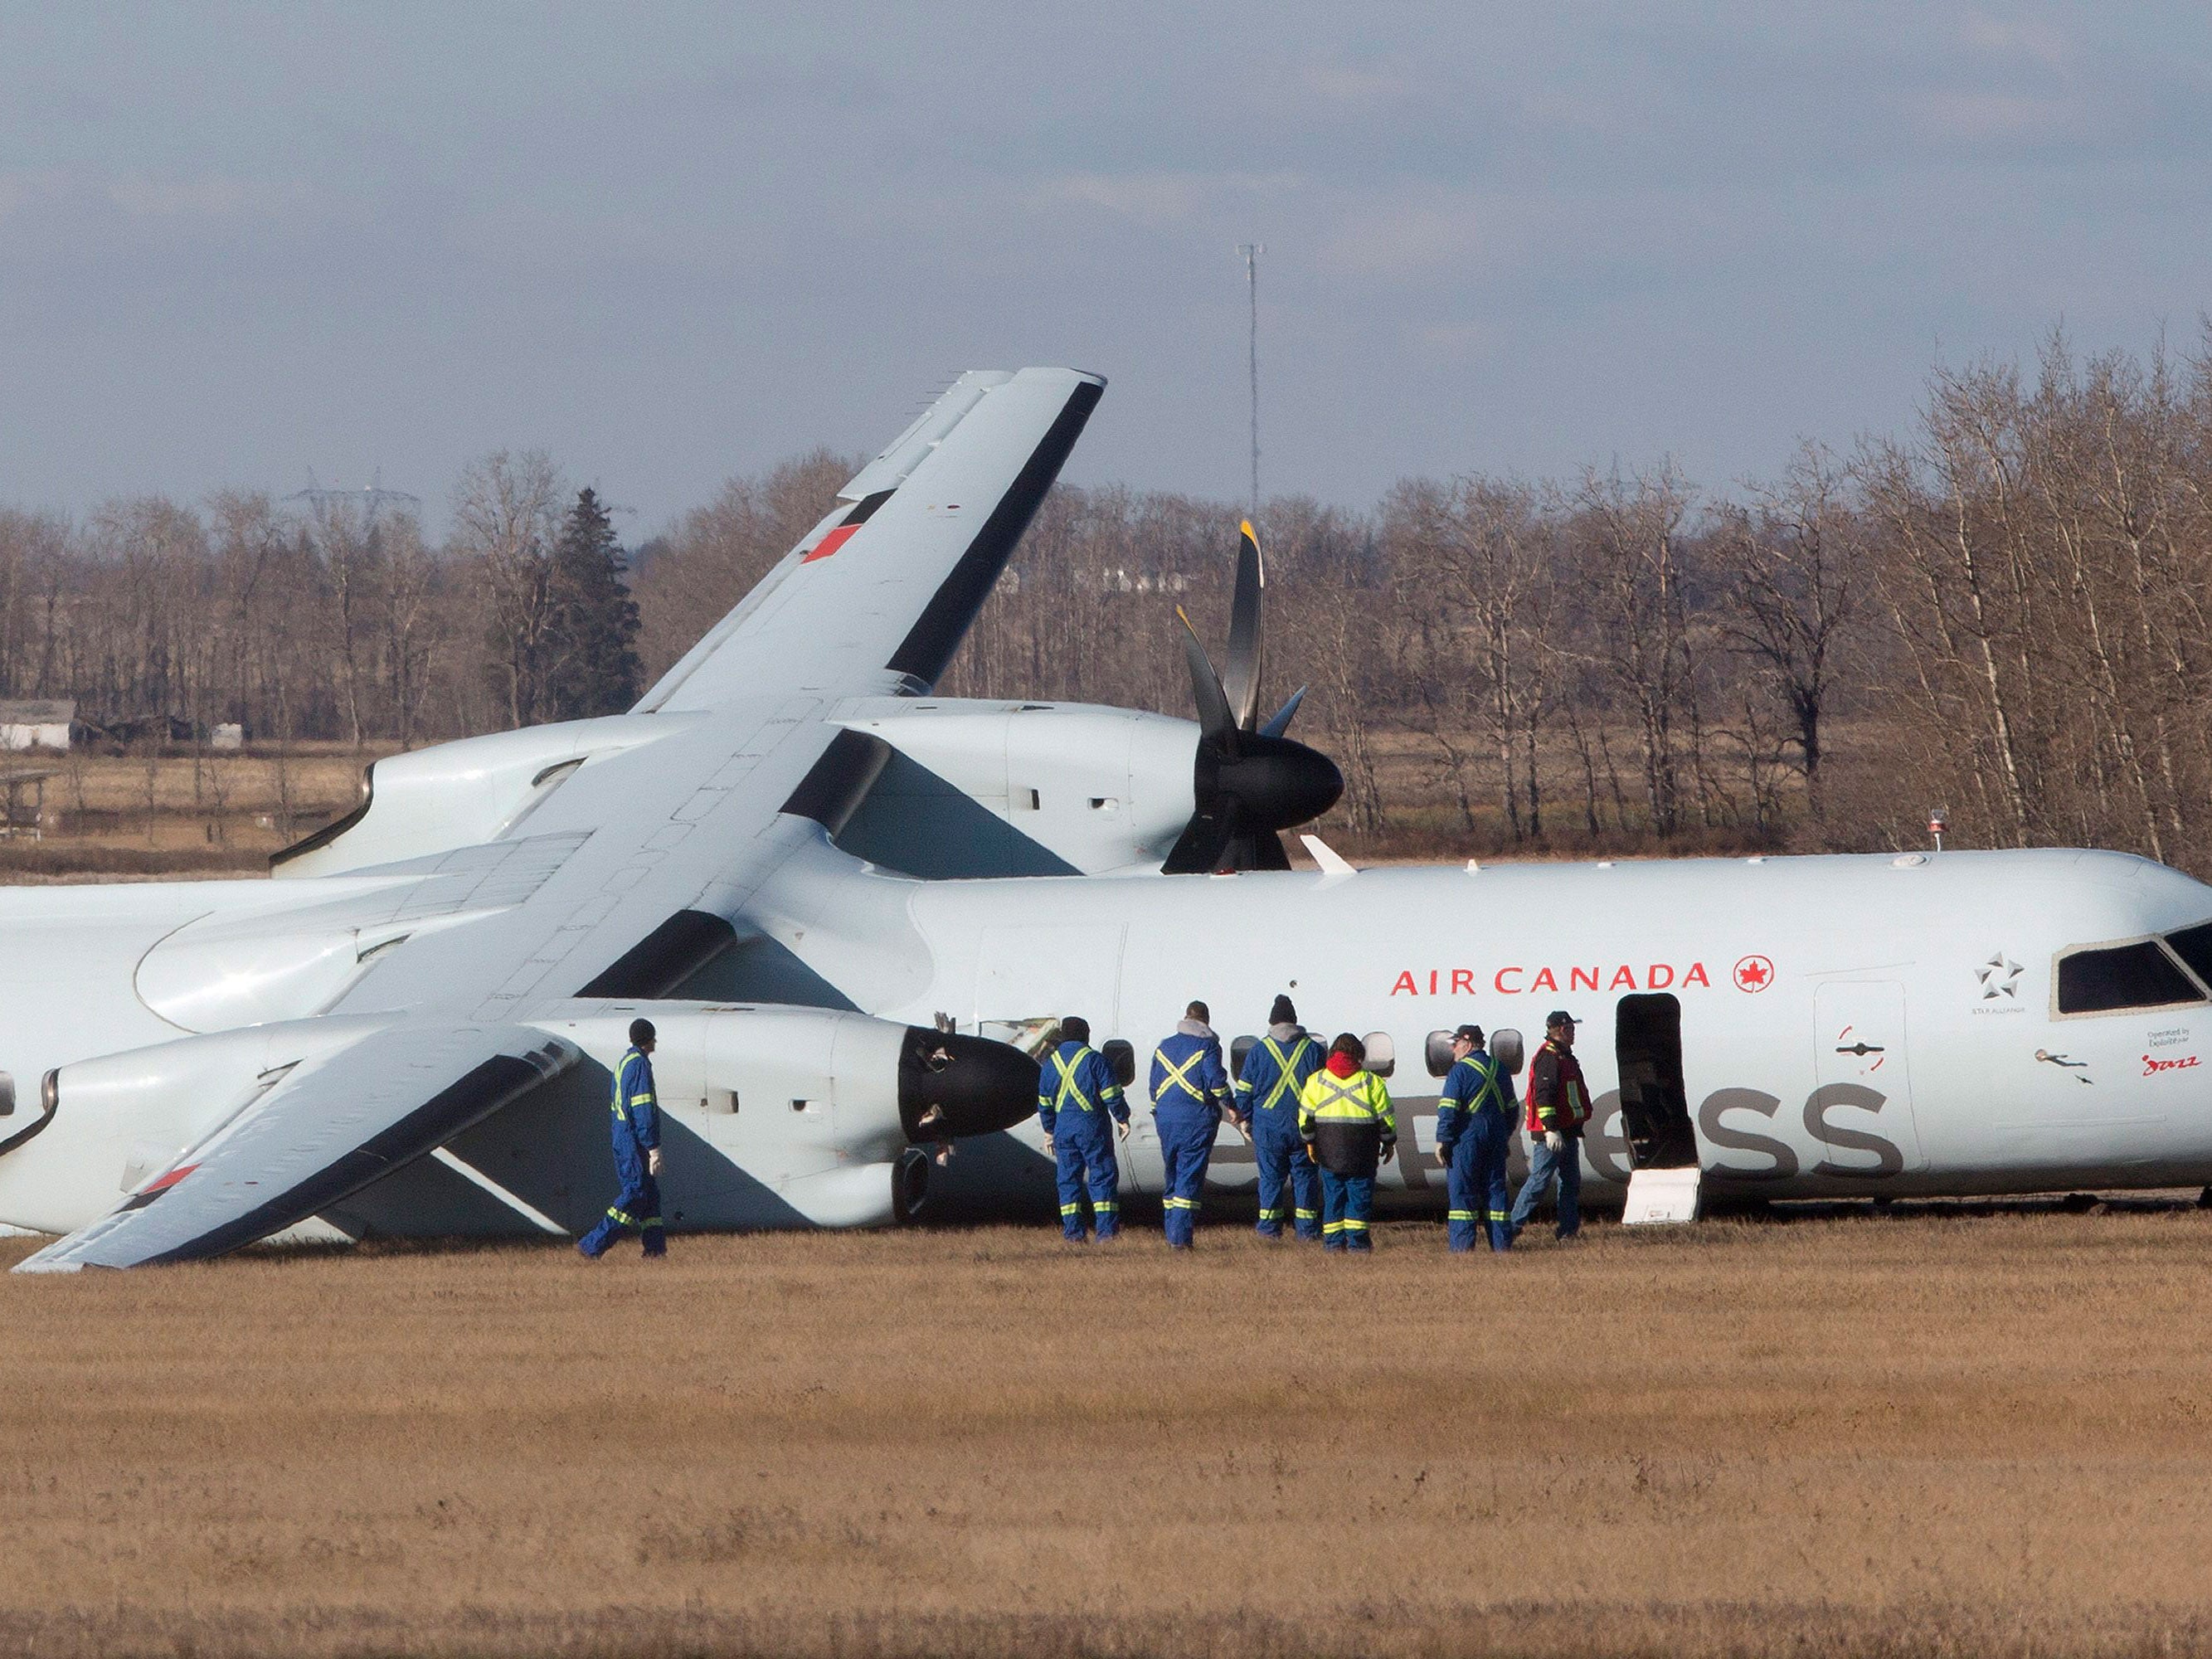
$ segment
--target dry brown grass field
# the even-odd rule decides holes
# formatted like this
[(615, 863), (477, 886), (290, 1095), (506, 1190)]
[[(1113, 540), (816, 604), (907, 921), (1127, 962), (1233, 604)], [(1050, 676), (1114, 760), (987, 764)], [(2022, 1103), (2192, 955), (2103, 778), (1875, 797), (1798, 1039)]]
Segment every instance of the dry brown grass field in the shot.
[(2212, 1215), (2188, 1209), (2075, 1216), (2034, 1208), (1705, 1224), (1641, 1235), (1601, 1224), (1569, 1249), (1540, 1240), (1508, 1260), (1448, 1257), (1433, 1224), (1389, 1225), (1373, 1260), (1328, 1259), (1219, 1224), (1181, 1259), (1146, 1232), (1091, 1253), (1029, 1229), (678, 1239), (659, 1266), (626, 1254), (589, 1267), (561, 1246), (270, 1254), (118, 1276), (0, 1279), (1, 1650), (21, 1653), (1312, 1655), (2212, 1652)]
[[(46, 771), (40, 833), (0, 836), (0, 884), (153, 876), (230, 875), (266, 872), (269, 855), (356, 805), (360, 798), (362, 769), (390, 745), (356, 751), (341, 744), (316, 744), (226, 753), (165, 750), (148, 755), (101, 752), (82, 747), (61, 755), (39, 751), (0, 756), (0, 772)], [(26, 820), (35, 799), (26, 789), (19, 799)]]

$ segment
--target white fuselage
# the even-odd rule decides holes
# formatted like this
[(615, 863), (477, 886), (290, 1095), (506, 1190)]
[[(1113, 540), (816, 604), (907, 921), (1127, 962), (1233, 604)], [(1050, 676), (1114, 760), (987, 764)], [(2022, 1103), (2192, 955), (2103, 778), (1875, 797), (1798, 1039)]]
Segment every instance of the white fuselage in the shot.
[[(1107, 883), (948, 884), (916, 895), (912, 910), (938, 964), (925, 1004), (987, 1022), (1065, 1012), (1090, 1018), (1096, 1042), (1122, 1036), (1136, 1048), (1140, 1100), (1150, 1053), (1194, 997), (1208, 1001), (1224, 1043), (1261, 1031), (1273, 995), (1287, 990), (1315, 1031), (1387, 1034), (1395, 1051), (1402, 1146), (1430, 1153), (1437, 1087), (1422, 1059), (1427, 1036), (1470, 1019), (1540, 1041), (1546, 1013), (1562, 1007), (1583, 1021), (1577, 1050), (1597, 1106), (1583, 1155), (1588, 1176), (1624, 1184), (1630, 1170), (1619, 1113), (1615, 1017), (1622, 999), (1662, 992), (1679, 1000), (1681, 1070), (1701, 1163), (1717, 1190), (1777, 1197), (1837, 1194), (1980, 1193), (2212, 1182), (2212, 1088), (2197, 1057), (2212, 1037), (2212, 1006), (2204, 1002), (2069, 1016), (2057, 1012), (2053, 962), (2068, 948), (2140, 939), (2212, 919), (2212, 889), (2143, 860), (2096, 853), (2035, 851), (1914, 855), (1371, 870), (1347, 878), (1249, 874), (1155, 882), (1132, 892)], [(1157, 1189), (1158, 1145), (1140, 1109), (1127, 1170), (1140, 1187)], [(1442, 1188), (1431, 1157), (1397, 1159), (1384, 1183)], [(1225, 1129), (1220, 1183), (1249, 1182), (1250, 1163)]]
[[(1616, 1093), (1615, 1020), (1623, 999), (1664, 994), (1678, 1002), (1681, 1071), (1700, 1161), (1717, 1190), (1765, 1196), (2000, 1192), (2212, 1183), (2212, 1094), (2197, 1056), (2212, 1036), (2212, 1002), (2071, 1014), (2058, 1011), (2053, 963), (2067, 950), (2159, 935), (2212, 919), (2212, 889), (2140, 859), (2068, 851), (1443, 868), (1375, 869), (1346, 878), (1301, 873), (917, 882), (866, 868), (822, 843), (786, 866), (772, 907), (744, 918), (870, 1015), (988, 1033), (1069, 1012), (1135, 1048), (1137, 1132), (1123, 1152), (1128, 1182), (1156, 1191), (1160, 1165), (1143, 1091), (1149, 1055), (1194, 997), (1209, 1002), (1224, 1042), (1261, 1030), (1273, 996), (1287, 990), (1315, 1031), (1387, 1035), (1395, 1052), (1402, 1147), (1385, 1183), (1442, 1191), (1431, 1152), (1436, 1085), (1421, 1058), (1428, 1035), (1470, 1019), (1540, 1040), (1545, 1013), (1562, 1006), (1583, 1021), (1578, 1050), (1598, 1107), (1583, 1155), (1592, 1179), (1617, 1184), (1629, 1172)], [(153, 1008), (162, 943), (184, 928), (283, 914), (374, 888), (375, 878), (337, 876), (297, 880), (0, 890), (0, 1063), (16, 1099), (0, 1139), (37, 1121), (39, 1079), (47, 1070), (185, 1036)], [(45, 1131), (0, 1156), (0, 1220), (55, 1230), (104, 1214), (151, 1155), (123, 1126), (64, 1108)], [(800, 1133), (759, 1117), (717, 1122), (708, 1094), (663, 1087), (692, 1170), (671, 1173), (672, 1209), (692, 1226), (770, 1224), (799, 1218), (753, 1191), (744, 1136)], [(324, 971), (311, 937), (276, 928), (208, 1006), (249, 1010), (236, 1024), (304, 1014), (252, 977), (260, 962), (277, 986)], [(575, 1213), (604, 1201), (604, 1146), (586, 1103), (532, 1203), (567, 1220), (549, 1193), (576, 1191)], [(1035, 1186), (1045, 1169), (1034, 1123), (962, 1155), (970, 1171)], [(474, 1133), (478, 1167), (551, 1157), (552, 1142), (514, 1113)], [(1214, 1183), (1249, 1184), (1250, 1158), (1224, 1129)], [(682, 1055), (666, 1054), (668, 1080), (688, 1075)]]

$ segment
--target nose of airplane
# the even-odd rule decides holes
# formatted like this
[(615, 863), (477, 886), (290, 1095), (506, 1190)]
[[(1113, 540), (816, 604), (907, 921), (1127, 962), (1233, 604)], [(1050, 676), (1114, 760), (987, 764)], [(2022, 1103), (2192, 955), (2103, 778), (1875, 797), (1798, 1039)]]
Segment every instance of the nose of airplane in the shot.
[(909, 1026), (899, 1067), (898, 1097), (901, 1121), (910, 1140), (926, 1144), (1012, 1128), (1035, 1111), (1038, 1063), (1017, 1048), (984, 1038)]

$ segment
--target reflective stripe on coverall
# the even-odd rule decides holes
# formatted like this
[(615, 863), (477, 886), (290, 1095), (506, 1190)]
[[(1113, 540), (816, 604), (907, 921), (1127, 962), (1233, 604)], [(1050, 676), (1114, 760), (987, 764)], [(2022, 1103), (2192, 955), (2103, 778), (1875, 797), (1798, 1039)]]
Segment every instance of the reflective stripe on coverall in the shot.
[(1487, 1052), (1479, 1047), (1454, 1064), (1443, 1084), (1437, 1117), (1437, 1146), (1449, 1156), (1448, 1229), (1450, 1248), (1455, 1251), (1471, 1250), (1486, 1232), (1493, 1251), (1510, 1248), (1510, 1194), (1505, 1165), (1516, 1108), (1511, 1079)]
[(646, 1255), (665, 1255), (665, 1246), (658, 1180), (647, 1171), (647, 1154), (660, 1146), (659, 1121), (651, 1059), (634, 1046), (625, 1053), (616, 1071), (611, 1102), (612, 1151), (621, 1193), (596, 1227), (579, 1243), (582, 1253), (593, 1258), (604, 1253), (624, 1229), (641, 1231)]
[(1231, 1085), (1222, 1062), (1219, 1040), (1206, 1024), (1188, 1018), (1156, 1048), (1150, 1075), (1150, 1090), (1164, 1164), (1164, 1229), (1170, 1247), (1188, 1248), (1192, 1243), (1201, 1190), (1220, 1118), (1222, 1103), (1231, 1098)]
[[(1527, 1119), (1530, 1170), (1513, 1206), (1509, 1230), (1516, 1235), (1524, 1227), (1555, 1178), (1559, 1184), (1557, 1236), (1563, 1239), (1573, 1237), (1579, 1230), (1579, 1194), (1582, 1179), (1581, 1139), (1590, 1112), (1587, 1087), (1579, 1063), (1570, 1048), (1563, 1048), (1547, 1036), (1531, 1063)], [(1555, 1130), (1564, 1136), (1563, 1148), (1554, 1154), (1543, 1139), (1547, 1129)]]
[(1328, 1249), (1370, 1249), (1370, 1223), (1376, 1169), (1395, 1142), (1395, 1115), (1387, 1089), (1379, 1076), (1358, 1068), (1342, 1078), (1325, 1068), (1310, 1077), (1303, 1092), (1299, 1116), (1300, 1135), (1312, 1148), (1321, 1169), (1323, 1190), (1323, 1246)]
[(1279, 1024), (1246, 1054), (1236, 1090), (1239, 1104), (1250, 1118), (1258, 1176), (1259, 1233), (1279, 1237), (1290, 1204), (1297, 1237), (1311, 1240), (1322, 1237), (1320, 1174), (1305, 1152), (1296, 1126), (1303, 1085), (1321, 1066), (1322, 1048), (1314, 1037), (1296, 1024)]
[(1118, 1231), (1118, 1169), (1107, 1118), (1125, 1125), (1130, 1117), (1122, 1091), (1103, 1056), (1086, 1045), (1071, 1040), (1059, 1044), (1041, 1066), (1037, 1109), (1042, 1128), (1054, 1146), (1061, 1224), (1066, 1238), (1081, 1241), (1085, 1236), (1084, 1201), (1087, 1194), (1097, 1237), (1103, 1241)]

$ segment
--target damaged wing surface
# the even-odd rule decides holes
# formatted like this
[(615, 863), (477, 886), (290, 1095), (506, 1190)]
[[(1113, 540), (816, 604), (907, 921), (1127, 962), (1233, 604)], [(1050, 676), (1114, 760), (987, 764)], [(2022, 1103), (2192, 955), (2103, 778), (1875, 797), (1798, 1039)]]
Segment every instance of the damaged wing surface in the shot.
[(575, 1047), (533, 1029), (471, 1025), (391, 1027), (291, 1071), (135, 1192), (118, 1210), (30, 1256), (17, 1271), (70, 1271), (86, 1267), (121, 1267), (216, 1256), (300, 1223), (424, 1153), (581, 1060)]

